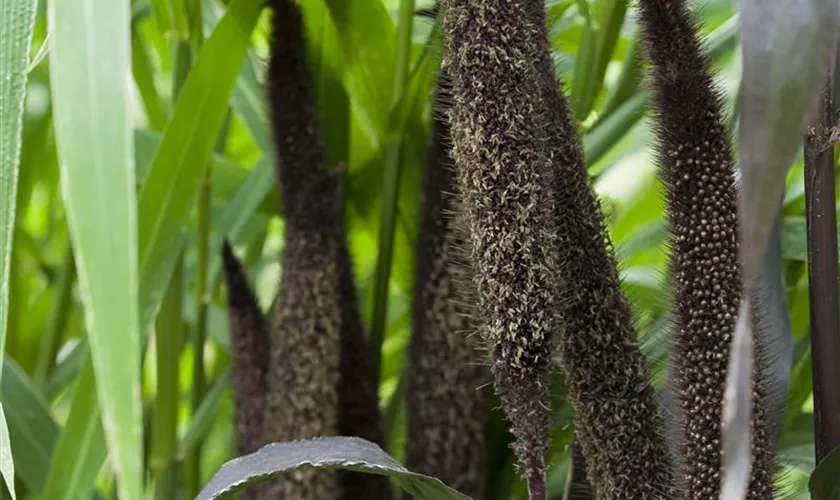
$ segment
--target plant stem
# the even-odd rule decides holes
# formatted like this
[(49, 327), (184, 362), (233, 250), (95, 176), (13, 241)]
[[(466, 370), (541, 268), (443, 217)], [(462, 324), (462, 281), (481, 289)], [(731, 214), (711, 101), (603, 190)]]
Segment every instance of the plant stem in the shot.
[[(386, 324), (390, 277), (393, 254), (393, 247), (398, 208), (397, 203), (401, 173), (402, 142), (401, 134), (396, 134), (388, 146), (383, 178), (383, 191), (377, 262), (374, 280), (374, 300), (371, 339), (372, 358), (377, 382), (379, 378), (381, 364), (381, 350)], [(400, 4), (393, 98), (392, 105), (398, 106), (408, 78), (408, 70), (411, 52), (411, 43), (414, 7), (414, 0), (401, 0)]]
[[(212, 169), (206, 168), (198, 201), (197, 228), (197, 251), (196, 274), (196, 327), (193, 338), (193, 353), (194, 357), (191, 405), (194, 414), (198, 411), (205, 396), (207, 386), (204, 353), (207, 336), (207, 327), (209, 295), (207, 285), (209, 263), (210, 217), (212, 186)], [(191, 495), (197, 494), (201, 486), (200, 475), (202, 442), (198, 442), (190, 459), (190, 487)], [(217, 153), (223, 152), (230, 121), (230, 112), (228, 112), (219, 135), (215, 149)]]
[(834, 70), (833, 64), (826, 85), (822, 90), (817, 114), (809, 132), (804, 139), (806, 220), (807, 225), (811, 339), (814, 410), (815, 452), (818, 461), (840, 444), (840, 326), (838, 322), (838, 250), (836, 212), (834, 147), (828, 138), (834, 122), (833, 104)]
[(579, 446), (575, 440), (571, 444), (571, 455), (569, 461), (569, 466), (563, 500), (591, 500), (593, 496), (592, 488), (588, 480), (586, 470), (585, 460)]
[(56, 292), (56, 304), (44, 335), (41, 340), (38, 355), (37, 363), (34, 374), (35, 383), (42, 386), (54, 361), (61, 339), (61, 334), (66, 326), (72, 303), (72, 290), (76, 275), (76, 270), (72, 247), (68, 242), (66, 246), (65, 255), (60, 274)]
[(155, 333), (157, 390), (153, 416), (151, 453), (149, 464), (155, 479), (155, 499), (162, 500), (174, 498), (176, 491), (176, 482), (175, 465), (177, 446), (178, 407), (179, 399), (179, 367), (182, 339), (183, 254), (177, 261), (167, 293), (163, 301), (156, 322)]

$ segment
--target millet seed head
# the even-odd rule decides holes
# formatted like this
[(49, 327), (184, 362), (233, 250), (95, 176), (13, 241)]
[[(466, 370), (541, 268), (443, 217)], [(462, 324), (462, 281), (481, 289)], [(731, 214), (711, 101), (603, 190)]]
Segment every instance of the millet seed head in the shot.
[[(734, 164), (729, 132), (724, 125), (721, 94), (715, 86), (693, 15), (683, 0), (639, 0), (639, 11), (647, 52), (652, 62), (650, 79), (656, 113), (656, 130), (660, 175), (667, 189), (666, 195), (671, 253), (671, 270), (675, 303), (676, 339), (672, 357), (672, 370), (682, 427), (678, 446), (681, 467), (675, 482), (683, 499), (718, 498), (721, 478), (721, 420), (730, 346), (743, 290), (740, 267), (737, 189), (734, 182)], [(773, 446), (769, 439), (759, 364), (757, 362), (754, 392), (753, 438), (754, 458), (748, 498), (754, 500), (772, 498)]]

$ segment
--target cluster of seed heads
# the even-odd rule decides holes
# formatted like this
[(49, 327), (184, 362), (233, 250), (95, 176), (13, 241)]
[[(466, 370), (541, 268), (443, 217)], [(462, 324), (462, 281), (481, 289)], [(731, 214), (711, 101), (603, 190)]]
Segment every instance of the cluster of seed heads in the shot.
[[(489, 350), (490, 366), (532, 499), (545, 500), (545, 461), (550, 431), (549, 378), (553, 355), (558, 354), (575, 418), (575, 445), (595, 496), (603, 500), (714, 499), (719, 495), (721, 474), (721, 417), (730, 345), (742, 294), (736, 188), (729, 132), (723, 124), (720, 92), (716, 89), (695, 21), (684, 0), (639, 0), (639, 20), (650, 61), (660, 175), (666, 188), (675, 337), (670, 378), (675, 405), (663, 413), (678, 420), (671, 450), (666, 443), (661, 411), (636, 334), (597, 197), (591, 189), (577, 126), (553, 68), (543, 0), (440, 0), (444, 46), (420, 216), (408, 393), (407, 464), (415, 471), (434, 476), (478, 500), (485, 496), (487, 395), (479, 390), (485, 379), (481, 348)], [(274, 20), (268, 83), (285, 223), (283, 271), (271, 329), (267, 327), (240, 267), (227, 244), (224, 249), (237, 397), (238, 445), (242, 454), (265, 442), (335, 435), (356, 435), (381, 443), (384, 435), (378, 406), (376, 373), (362, 327), (341, 209), (339, 175), (327, 170), (306, 63), (301, 11), (295, 0), (272, 0)], [(281, 477), (260, 488), (258, 499), (390, 499), (391, 489), (381, 476), (339, 475), (311, 470)], [(774, 424), (766, 376), (769, 347), (758, 343), (754, 378), (752, 428), (753, 461), (748, 499), (767, 500), (773, 498)]]
[[(316, 106), (308, 71), (302, 14), (296, 0), (273, 0), (273, 31), (267, 81), (274, 140), (279, 159), (277, 171), (280, 186), (285, 229), (281, 280), (273, 308), (273, 324), (267, 330), (240, 268), (227, 265), (232, 339), (235, 353), (259, 343), (268, 353), (265, 365), (239, 366), (249, 361), (246, 356), (234, 357), (235, 370), (253, 377), (257, 366), (262, 368), (263, 395), (237, 394), (238, 434), (253, 448), (253, 435), (259, 433), (260, 444), (324, 436), (350, 435), (382, 443), (382, 424), (373, 365), (360, 318), (350, 255), (347, 247), (340, 194), (340, 175), (326, 168)], [(258, 500), (282, 498), (303, 500), (375, 498), (388, 500), (392, 491), (384, 476), (319, 471), (310, 469), (285, 475), (257, 487), (250, 495)], [(265, 406), (262, 421), (246, 420), (251, 396)], [(226, 262), (236, 260), (226, 246)], [(237, 387), (250, 387), (237, 380)]]

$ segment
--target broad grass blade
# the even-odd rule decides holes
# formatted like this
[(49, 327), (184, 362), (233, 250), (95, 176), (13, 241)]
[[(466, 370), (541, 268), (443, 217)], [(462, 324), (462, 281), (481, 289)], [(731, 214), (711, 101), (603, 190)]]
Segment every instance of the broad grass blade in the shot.
[(133, 142), (131, 123), (129, 83), (131, 76), (130, 5), (125, 2), (102, 2), (83, 0), (79, 2), (52, 2), (47, 6), (50, 31), (50, 63), (56, 137), (60, 167), (62, 194), (75, 256), (89, 342), (96, 375), (99, 400), (109, 453), (116, 475), (120, 497), (126, 500), (140, 500), (143, 491), (142, 432), (140, 390), (140, 347), (138, 324), (137, 222)]
[[(15, 210), (23, 124), (23, 114), (29, 55), (37, 4), (35, 0), (0, 0), (0, 363), (2, 363), (8, 317), (10, 264), (15, 223)], [(0, 426), (0, 472), (14, 500), (16, 496), (14, 486), (14, 466), (5, 418), (1, 418)]]
[[(236, 0), (229, 7), (222, 21), (204, 46), (185, 85), (174, 114), (166, 129), (151, 169), (144, 179), (144, 187), (139, 201), (140, 235), (140, 254), (157, 258), (146, 257), (147, 267), (140, 270), (140, 331), (145, 333), (167, 284), (175, 260), (183, 242), (183, 229), (227, 107), (227, 101), (261, 7), (261, 3), (248, 0)], [(95, 387), (89, 359), (85, 365), (76, 388), (68, 422), (61, 434), (52, 462), (46, 488), (41, 498), (45, 500), (76, 498), (90, 492), (105, 455), (98, 409), (89, 394)], [(147, 233), (142, 232), (143, 228), (155, 228)]]

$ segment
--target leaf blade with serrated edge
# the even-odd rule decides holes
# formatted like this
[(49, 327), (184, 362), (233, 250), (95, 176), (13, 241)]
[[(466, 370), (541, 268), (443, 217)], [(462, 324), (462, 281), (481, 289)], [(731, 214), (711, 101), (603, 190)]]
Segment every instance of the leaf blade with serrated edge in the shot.
[[(15, 219), (15, 207), (23, 125), (23, 115), (30, 46), (34, 27), (37, 2), (33, 0), (0, 0), (0, 73), (6, 77), (0, 79), (0, 130), (0, 220), (3, 224), (0, 228), (0, 364), (3, 356), (8, 316), (10, 266)], [(14, 485), (15, 470), (5, 417), (0, 420), (0, 472), (13, 500), (16, 496)]]
[(249, 483), (303, 467), (314, 467), (324, 469), (343, 469), (390, 476), (398, 482), (402, 488), (418, 500), (470, 500), (466, 496), (451, 489), (435, 478), (410, 472), (376, 445), (363, 439), (352, 437), (330, 437), (270, 444), (251, 454), (234, 459), (225, 464), (198, 495), (195, 500), (214, 500), (222, 498)]

